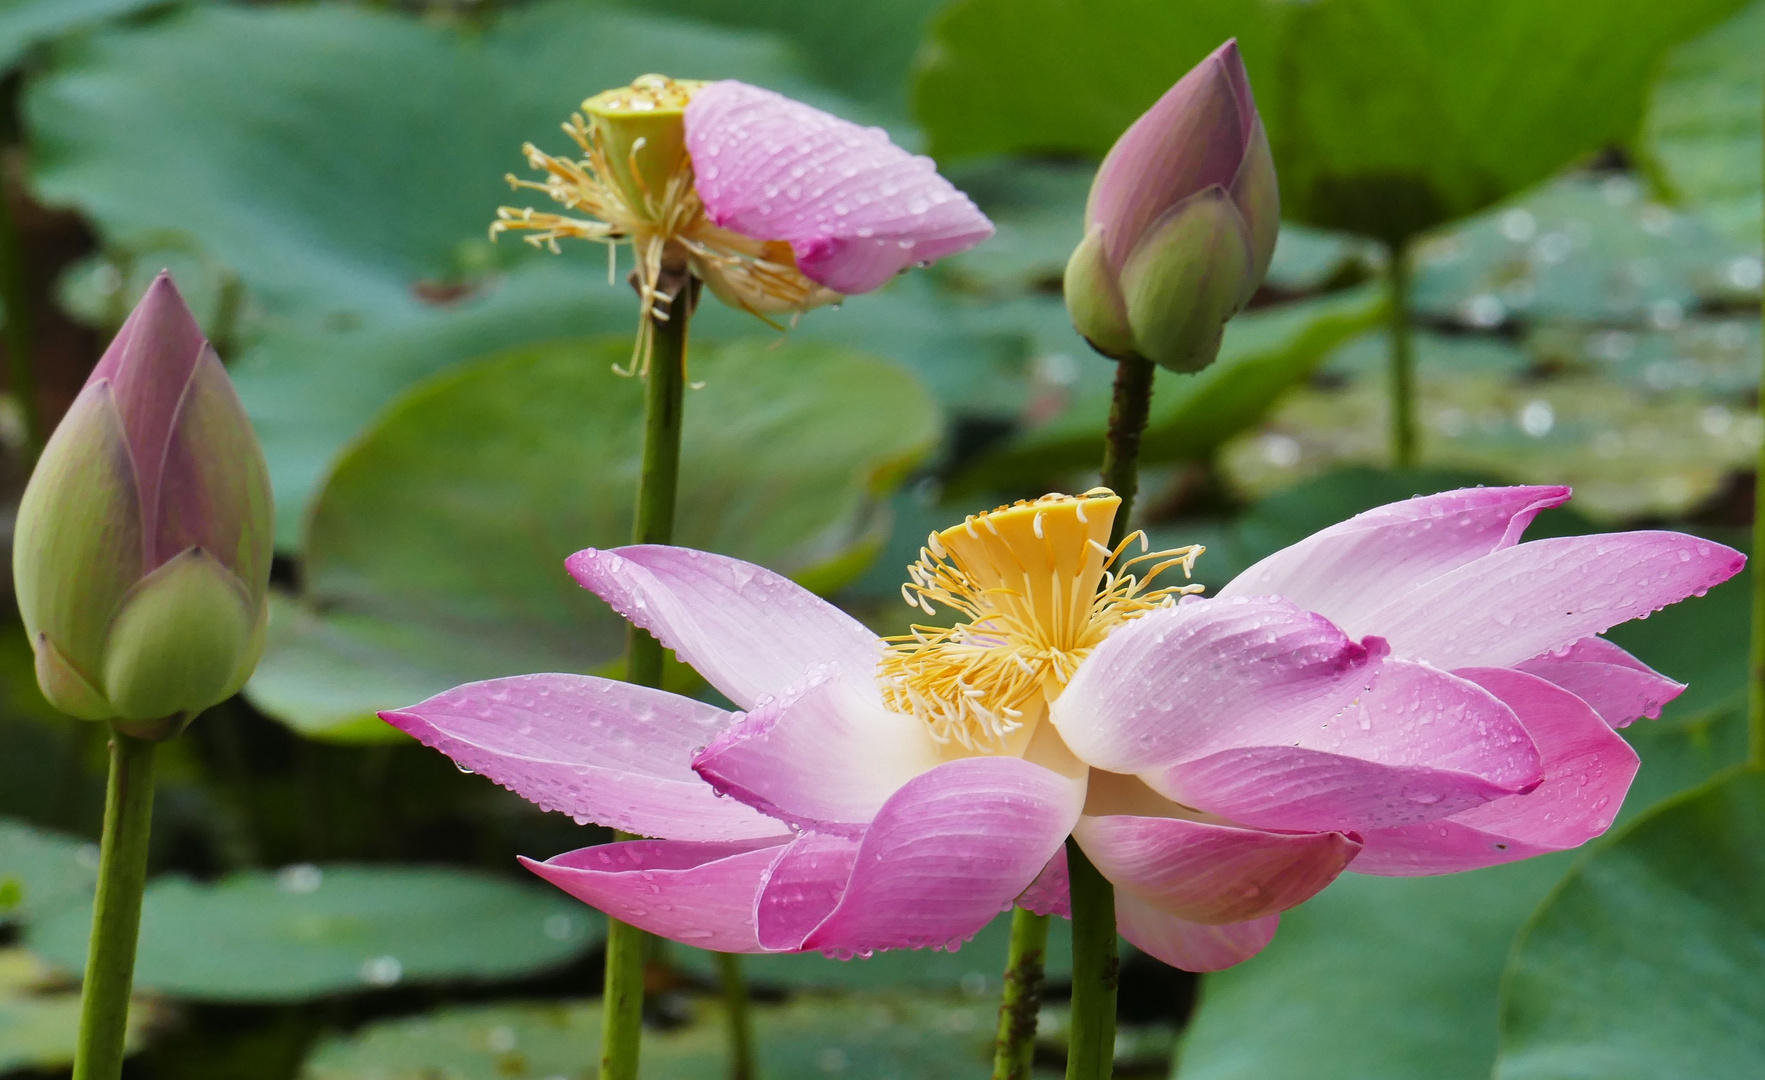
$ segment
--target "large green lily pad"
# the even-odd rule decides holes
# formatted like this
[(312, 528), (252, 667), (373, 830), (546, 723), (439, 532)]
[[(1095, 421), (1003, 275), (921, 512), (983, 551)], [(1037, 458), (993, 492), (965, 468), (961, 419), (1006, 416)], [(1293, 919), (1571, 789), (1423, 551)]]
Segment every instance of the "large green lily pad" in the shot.
[(803, 54), (805, 65), (820, 81), (861, 102), (894, 127), (905, 122), (907, 77), (928, 19), (940, 5), (940, 0), (870, 0), (862, 4), (829, 4), (819, 0), (746, 0), (738, 5), (716, 0), (619, 0), (628, 7), (650, 13), (669, 12), (728, 26), (769, 31), (794, 42)]
[(939, 155), (1058, 150), (1099, 153), (1190, 66), (1228, 37), (1237, 36), (1273, 143), (1286, 215), (1308, 223), (1395, 241), (1481, 209), (1538, 182), (1580, 155), (1632, 138), (1639, 127), (1648, 80), (1668, 47), (1733, 12), (1740, 0), (1705, 0), (1668, 6), (1649, 0), (1609, 0), (1592, 13), (1581, 0), (1439, 0), (1421, 5), (1371, 0), (1323, 0), (1313, 3), (1118, 0), (1080, 5), (1053, 0), (962, 0), (938, 20), (916, 92), (916, 108)]
[(158, 0), (11, 0), (0, 8), (0, 70), (10, 69), (34, 47), (62, 36), (87, 29), (108, 20), (153, 6)]
[[(63, 1069), (73, 1063), (79, 1028), (80, 994), (52, 987), (56, 977), (39, 958), (19, 948), (0, 948), (0, 1073), (10, 1074), (15, 1069)], [(150, 1030), (163, 1019), (163, 1010), (148, 998), (137, 998), (132, 1002), (127, 1022), (126, 1049), (131, 1052), (140, 1048)]]
[[(428, 982), (501, 980), (525, 976), (570, 962), (599, 940), (605, 923), (598, 914), (552, 889), (461, 869), (297, 864), (275, 872), (244, 872), (207, 885), (174, 874), (152, 880), (146, 891), (135, 974), (137, 988), (176, 997), (233, 1002), (292, 1002), (341, 993)], [(83, 971), (91, 911), (89, 901), (33, 922), (26, 933), (27, 946), (68, 973)]]
[(1675, 329), (1704, 301), (1755, 304), (1759, 290), (1757, 244), (1743, 246), (1711, 229), (1703, 220), (1650, 199), (1641, 179), (1625, 173), (1576, 174), (1547, 184), (1476, 218), (1432, 236), (1416, 247), (1412, 309), (1474, 329), (1488, 329), (1510, 321), (1569, 322), (1662, 331)]
[[(1470, 470), (1509, 482), (1568, 483), (1576, 488), (1576, 508), (1593, 517), (1614, 520), (1680, 515), (1717, 492), (1730, 472), (1746, 467), (1757, 452), (1760, 429), (1736, 401), (1682, 387), (1659, 391), (1604, 377), (1598, 370), (1571, 371), (1545, 378), (1532, 378), (1532, 356), (1498, 338), (1457, 337), (1417, 333), (1417, 401), (1421, 462), (1428, 467)], [(1387, 463), (1386, 336), (1371, 334), (1345, 345), (1325, 365), (1333, 384), (1298, 389), (1288, 396), (1259, 429), (1242, 434), (1222, 447), (1220, 463), (1235, 488), (1255, 498), (1343, 465), (1374, 465)]]
[[(752, 1010), (759, 1072), (772, 1080), (805, 1080), (837, 1076), (861, 1080), (949, 1080), (983, 1074), (990, 1060), (996, 1003), (949, 998), (870, 995), (796, 1002)], [(597, 1001), (456, 1007), (419, 1017), (381, 1022), (351, 1036), (331, 1038), (317, 1046), (301, 1074), (301, 1080), (504, 1080), (511, 1078), (590, 1077), (598, 1063), (601, 1004)], [(646, 1031), (640, 1073), (644, 1080), (702, 1080), (727, 1070), (721, 1015), (709, 1007), (700, 1009), (687, 1027), (666, 1032)]]
[(97, 880), (98, 846), (77, 837), (42, 829), (15, 820), (0, 818), (0, 922), (29, 920), (87, 900)]
[(1669, 190), (1736, 241), (1756, 251), (1761, 243), (1762, 136), (1765, 132), (1758, 103), (1765, 94), (1765, 3), (1754, 2), (1723, 24), (1671, 51), (1653, 91), (1645, 126), (1645, 144)]
[[(331, 738), (401, 738), (372, 715), (474, 679), (531, 671), (597, 671), (620, 656), (625, 623), (563, 572), (562, 559), (580, 548), (628, 543), (641, 445), (642, 383), (611, 370), (631, 357), (628, 343), (617, 341), (557, 343), (514, 350), (438, 377), (404, 397), (340, 460), (313, 512), (306, 535), (303, 593), (274, 607), (270, 645), (247, 691), (256, 706), (308, 734)], [(862, 568), (888, 530), (882, 499), (937, 439), (937, 411), (912, 377), (891, 364), (805, 341), (760, 340), (692, 351), (689, 376), (703, 385), (687, 394), (676, 542), (752, 560), (820, 588), (834, 587)]]
[(1651, 1080), (1662, 1077), (1720, 1080), (1751, 1074), (1765, 1055), (1765, 835), (1765, 770), (1740, 770), (1654, 809), (1602, 844), (1572, 870), (1520, 935), (1503, 987), (1501, 1052), (1495, 1074), (1501, 1080)]

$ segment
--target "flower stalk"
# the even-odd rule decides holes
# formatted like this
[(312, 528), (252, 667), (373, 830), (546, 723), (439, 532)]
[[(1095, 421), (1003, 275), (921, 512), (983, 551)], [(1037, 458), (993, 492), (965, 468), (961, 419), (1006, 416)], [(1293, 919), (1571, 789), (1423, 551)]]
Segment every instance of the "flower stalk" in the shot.
[(1119, 973), (1114, 887), (1094, 866), (1075, 840), (1068, 838), (1067, 848), (1072, 915), (1073, 976), (1070, 1031), (1066, 1077), (1070, 1080), (1106, 1080), (1112, 1075)]
[(995, 1049), (993, 1080), (1029, 1080), (1044, 975), (1046, 947), (1050, 918), (1019, 907), (1014, 910)]
[[(1765, 767), (1765, 573), (1754, 570), (1752, 582), (1752, 619), (1749, 655), (1748, 717), (1749, 744), (1748, 763), (1755, 767)], [(1755, 518), (1753, 526), (1752, 555), (1765, 551), (1765, 513), (1761, 513), (1759, 495), (1765, 476), (1765, 444), (1761, 445), (1756, 474), (1755, 491)], [(1761, 368), (1760, 414), (1765, 415), (1765, 367)]]
[[(669, 259), (653, 287), (659, 291), (655, 303), (645, 303), (642, 336), (648, 343), (643, 447), (632, 542), (639, 544), (667, 544), (672, 538), (679, 470), (688, 327), (697, 289), (682, 260)], [(646, 935), (641, 930), (615, 919), (608, 919), (603, 1004), (603, 1044), (599, 1080), (636, 1080), (640, 1055)], [(664, 661), (664, 646), (646, 631), (634, 625), (628, 627), (626, 680), (640, 686), (661, 687)], [(634, 834), (618, 832), (620, 840), (638, 839)]]
[[(1072, 1017), (1067, 1070), (1068, 1080), (1105, 1080), (1112, 1074), (1119, 961), (1117, 946), (1114, 887), (1093, 865), (1075, 840), (1069, 838), (1066, 845), (1071, 899), (1073, 959)], [(1140, 442), (1149, 417), (1155, 370), (1153, 362), (1133, 355), (1118, 361), (1102, 470), (1103, 481), (1123, 500), (1111, 528), (1110, 545), (1113, 550), (1125, 538), (1138, 484), (1137, 471)]]
[(1392, 466), (1401, 470), (1416, 465), (1418, 440), (1415, 416), (1415, 393), (1414, 352), (1409, 303), (1410, 281), (1409, 248), (1407, 244), (1397, 244), (1388, 248), (1387, 270), (1390, 368), (1389, 373), (1390, 442)]
[(713, 953), (717, 960), (725, 1010), (730, 1053), (730, 1080), (756, 1080), (757, 1075), (753, 1057), (752, 1027), (748, 1009), (748, 997), (741, 958), (737, 953)]
[(92, 930), (85, 974), (79, 1032), (73, 1080), (116, 1080), (122, 1075), (130, 994), (146, 869), (153, 800), (155, 742), (133, 737), (113, 725), (110, 746), (110, 761)]

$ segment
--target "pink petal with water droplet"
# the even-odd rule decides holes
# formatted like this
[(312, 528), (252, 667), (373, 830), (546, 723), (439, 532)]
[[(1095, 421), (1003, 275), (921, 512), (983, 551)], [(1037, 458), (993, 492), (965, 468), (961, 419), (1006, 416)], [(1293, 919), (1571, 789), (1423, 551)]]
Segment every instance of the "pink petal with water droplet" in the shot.
[(1074, 836), (1099, 871), (1120, 889), (1155, 907), (1192, 922), (1214, 925), (1249, 921), (1282, 912), (1306, 900), (1328, 885), (1360, 851), (1360, 843), (1337, 832), (1282, 834), (1236, 825), (1171, 816), (1085, 815), (1075, 827)]
[(1028, 888), (1016, 899), (1016, 905), (1039, 915), (1054, 915), (1070, 919), (1070, 889), (1066, 851), (1063, 845)]
[(1219, 596), (1282, 595), (1304, 608), (1324, 615), (1355, 637), (1384, 630), (1365, 618), (1393, 597), (1492, 552), (1514, 546), (1539, 511), (1566, 503), (1571, 489), (1559, 486), (1471, 488), (1414, 498), (1372, 509), (1314, 534), (1257, 562), (1220, 590)]
[(789, 242), (804, 275), (838, 292), (852, 295), (876, 289), (904, 267), (964, 251), (990, 236), (994, 228), (969, 199), (938, 174), (933, 161), (896, 147), (881, 129), (860, 126), (781, 95), (730, 79), (705, 86), (695, 95), (685, 114), (687, 145), (695, 166), (697, 190), (712, 222), (757, 239)]
[[(886, 803), (860, 842), (840, 899), (827, 916), (801, 943), (801, 948), (846, 954), (892, 949), (941, 946), (972, 937), (1032, 884), (1061, 846), (1079, 816), (1084, 800), (1084, 784), (1018, 758), (986, 757), (952, 761), (911, 780)], [(828, 876), (838, 877), (838, 863), (829, 863)]]
[(1395, 655), (1427, 661), (1441, 668), (1504, 667), (1517, 664), (1700, 593), (1732, 577), (1745, 563), (1745, 555), (1694, 535), (1647, 531), (1544, 539), (1496, 551), (1407, 591), (1366, 617), (1366, 622), (1389, 640)]
[(1515, 669), (1542, 677), (1585, 700), (1612, 728), (1624, 728), (1638, 718), (1659, 718), (1663, 706), (1684, 692), (1686, 686), (1653, 670), (1620, 647), (1598, 637), (1587, 637), (1564, 649), (1556, 650), (1515, 665)]
[(381, 719), (452, 758), (462, 768), (482, 774), (541, 806), (633, 833), (683, 840), (733, 840), (781, 836), (781, 824), (734, 800), (720, 798), (689, 767), (693, 753), (730, 722), (730, 714), (709, 705), (662, 691), (594, 677), (564, 674), (533, 674), (462, 685), (405, 709), (382, 712)]
[(940, 764), (941, 757), (924, 723), (911, 715), (892, 712), (849, 685), (838, 668), (828, 667), (816, 670), (809, 680), (741, 717), (694, 759), (693, 768), (714, 788), (792, 826), (851, 836), (860, 835), (890, 797), (910, 779)]
[(806, 833), (798, 837), (780, 853), (768, 872), (756, 903), (758, 942), (767, 949), (795, 950), (835, 908), (846, 890), (860, 846), (858, 839), (829, 834)]
[(1351, 701), (1368, 680), (1381, 645), (1354, 642), (1326, 619), (1276, 596), (1199, 600), (1150, 613), (1118, 629), (1087, 658), (1050, 710), (1050, 718), (1073, 753), (1091, 766), (1119, 773), (1138, 773), (1259, 739), (1266, 729), (1285, 730), (1318, 714), (1329, 715)]
[(641, 544), (608, 551), (585, 549), (567, 558), (566, 567), (582, 586), (596, 593), (624, 617), (653, 634), (741, 708), (748, 709), (804, 680), (812, 668), (828, 664), (840, 669), (850, 687), (881, 702), (874, 675), (882, 650), (877, 637), (846, 613), (778, 574), (744, 561), (685, 548)]
[(755, 900), (764, 876), (784, 846), (777, 843), (705, 843), (641, 840), (608, 844), (571, 851), (542, 862), (521, 858), (523, 866), (571, 895), (621, 921), (670, 940), (715, 951), (749, 953), (763, 951), (755, 936)]
[(1274, 915), (1248, 922), (1214, 925), (1191, 922), (1152, 906), (1129, 893), (1117, 892), (1116, 913), (1119, 933), (1138, 949), (1174, 967), (1187, 971), (1204, 972), (1224, 970), (1256, 955), (1273, 939), (1280, 916)]
[(1219, 734), (1210, 753), (1196, 753), (1164, 769), (1139, 774), (1150, 787), (1172, 800), (1249, 825), (1280, 830), (1362, 830), (1441, 818), (1535, 786), (1541, 777), (1539, 753), (1515, 714), (1495, 696), (1471, 682), (1421, 664), (1387, 659), (1370, 673), (1370, 686), (1338, 712), (1321, 710), (1278, 718), (1258, 718)]
[(1520, 718), (1543, 754), (1544, 780), (1532, 792), (1501, 798), (1443, 820), (1363, 833), (1364, 850), (1349, 869), (1366, 874), (1407, 875), (1448, 873), (1479, 868), (1577, 846), (1607, 830), (1616, 815), (1639, 765), (1635, 751), (1582, 699), (1534, 675), (1503, 669), (1465, 669), (1456, 673), (1498, 695)]

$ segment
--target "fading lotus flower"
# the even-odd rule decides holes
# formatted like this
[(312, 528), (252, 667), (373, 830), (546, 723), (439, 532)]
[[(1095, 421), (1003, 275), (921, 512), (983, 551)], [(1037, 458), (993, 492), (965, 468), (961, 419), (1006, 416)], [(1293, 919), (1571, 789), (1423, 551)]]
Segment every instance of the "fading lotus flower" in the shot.
[(1065, 909), (1063, 841), (1070, 832), (1116, 888), (1120, 929), (1136, 946), (1177, 966), (1212, 971), (1251, 956), (1272, 937), (1279, 912), (1313, 895), (1346, 867), (1377, 873), (1430, 873), (1478, 866), (1576, 845), (1609, 825), (1636, 761), (1608, 725), (1654, 710), (1680, 688), (1592, 635), (1726, 579), (1742, 562), (1736, 552), (1691, 536), (1640, 532), (1513, 545), (1532, 514), (1567, 497), (1564, 488), (1459, 491), (1393, 505), (1334, 527), (1256, 565), (1214, 600), (1152, 583), (1157, 573), (1189, 565), (1198, 548), (1129, 558), (1102, 546), (1120, 500), (1106, 492), (1045, 498), (980, 515), (930, 537), (906, 589), (909, 602), (954, 610), (959, 625), (880, 640), (841, 611), (765, 569), (709, 553), (654, 545), (579, 553), (568, 562), (577, 579), (672, 648), (745, 712), (732, 713), (673, 694), (580, 675), (531, 675), (462, 686), (384, 719), (543, 806), (653, 838), (587, 848), (528, 866), (565, 890), (646, 931), (723, 951), (821, 950), (838, 955), (960, 942), (1014, 901), (1042, 911)]
[(189, 717), (235, 693), (250, 676), (263, 645), (272, 541), (270, 488), (261, 448), (224, 369), (167, 274), (157, 276), (111, 344), (42, 453), (21, 501), (14, 536), (14, 576), (20, 611), (35, 653), (38, 684), (53, 706), (79, 718), (110, 721), (147, 738), (174, 733)]
[(731, 80), (706, 83), (646, 74), (630, 85), (591, 97), (563, 128), (583, 151), (582, 159), (555, 158), (529, 144), (523, 149), (531, 165), (548, 175), (542, 183), (508, 177), (514, 187), (538, 190), (589, 219), (503, 207), (491, 234), (510, 229), (534, 230), (529, 242), (552, 247), (565, 236), (633, 246), (638, 260), (637, 283), (645, 308), (666, 317), (657, 287), (669, 258), (680, 258), (721, 300), (759, 316), (798, 312), (880, 287), (901, 270), (968, 249), (991, 235), (993, 226), (967, 198), (939, 175), (930, 159), (902, 151), (881, 128), (864, 128), (773, 92)]
[(1197, 371), (1214, 361), (1225, 325), (1252, 297), (1270, 265), (1279, 225), (1278, 189), (1269, 145), (1235, 41), (1228, 41), (1189, 72), (1118, 139), (1096, 174), (1085, 212), (1085, 237), (1068, 261), (1064, 292), (1076, 327), (1098, 351), (1112, 357), (1139, 356), (1176, 371)]

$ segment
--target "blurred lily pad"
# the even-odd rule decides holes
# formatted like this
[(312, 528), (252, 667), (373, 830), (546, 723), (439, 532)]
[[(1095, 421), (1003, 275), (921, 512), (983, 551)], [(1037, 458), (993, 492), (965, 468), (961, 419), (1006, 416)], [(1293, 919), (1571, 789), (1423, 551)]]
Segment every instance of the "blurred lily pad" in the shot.
[(1303, 222), (1394, 241), (1477, 211), (1542, 180), (1582, 154), (1631, 139), (1639, 127), (1646, 85), (1667, 48), (1731, 13), (1740, 0), (1706, 0), (1666, 6), (1647, 0), (1612, 0), (1591, 14), (1579, 0), (1440, 0), (1422, 5), (1359, 0), (1298, 4), (1251, 0), (1170, 3), (1130, 0), (1074, 5), (1054, 0), (962, 0), (938, 19), (916, 91), (916, 109), (938, 156), (1060, 150), (1098, 154), (1188, 68), (1227, 37), (1238, 36), (1276, 154), (1285, 214)]
[[(857, 995), (754, 1008), (753, 1015), (759, 1072), (772, 1080), (807, 1080), (835, 1075), (853, 1080), (954, 1080), (983, 1073), (990, 1057), (997, 1006), (992, 1002), (921, 996)], [(598, 1057), (601, 1005), (598, 1001), (455, 1007), (418, 1017), (376, 1023), (351, 1036), (330, 1038), (314, 1049), (300, 1080), (483, 1080), (589, 1076)], [(726, 1047), (720, 1014), (708, 1007), (699, 1009), (688, 1026), (667, 1032), (646, 1031), (641, 1066), (643, 1080), (702, 1080), (726, 1070)]]
[(1667, 48), (1729, 15), (1741, 0), (1704, 0), (1668, 5), (1649, 0), (1608, 0), (1592, 10), (1581, 0), (1438, 0), (1425, 4), (1390, 3), (1386, 0), (1333, 0), (1289, 7), (1282, 50), (1283, 67), (1270, 122), (1287, 214), (1301, 220), (1393, 241), (1467, 215), (1542, 181), (1583, 154), (1635, 139), (1648, 86)]
[(1417, 245), (1412, 305), (1415, 311), (1485, 330), (1512, 320), (1627, 325), (1643, 330), (1673, 331), (1706, 299), (1727, 302), (1751, 301), (1757, 298), (1760, 275), (1757, 252), (1711, 230), (1702, 220), (1650, 199), (1640, 180), (1622, 172), (1565, 177)]
[(1645, 147), (1670, 191), (1733, 240), (1756, 252), (1761, 245), (1762, 120), (1759, 103), (1765, 92), (1765, 3), (1754, 2), (1723, 24), (1671, 51), (1652, 95), (1645, 126)]
[[(246, 693), (260, 709), (310, 735), (343, 740), (403, 738), (372, 715), (474, 679), (534, 671), (594, 671), (618, 660), (625, 623), (563, 573), (562, 560), (577, 549), (628, 543), (641, 444), (641, 381), (613, 374), (612, 365), (630, 360), (628, 342), (557, 343), (514, 350), (442, 375), (406, 395), (338, 462), (313, 513), (306, 536), (303, 593), (273, 609), (271, 643)], [(911, 376), (892, 365), (827, 346), (789, 339), (694, 350), (689, 376), (704, 385), (688, 392), (676, 541), (761, 563), (820, 589), (836, 587), (861, 570), (887, 533), (886, 495), (937, 439), (938, 412)]]
[(961, 0), (946, 7), (933, 24), (913, 91), (915, 112), (930, 138), (930, 152), (941, 159), (992, 154), (1078, 152), (1100, 157), (1128, 125), (1192, 65), (1229, 37), (1238, 37), (1263, 109), (1274, 75), (1282, 4), (1268, 0), (1172, 3), (1167, 0), (1096, 0), (1079, 6), (1059, 0)]
[[(1571, 484), (1576, 490), (1576, 508), (1589, 516), (1611, 520), (1681, 514), (1716, 493), (1729, 472), (1747, 467), (1759, 448), (1759, 421), (1736, 403), (1681, 389), (1659, 394), (1583, 372), (1542, 379), (1526, 378), (1532, 358), (1498, 338), (1448, 337), (1420, 332), (1418, 336), (1418, 417), (1422, 427), (1421, 462), (1428, 467), (1468, 470), (1514, 482)], [(1290, 395), (1259, 430), (1242, 434), (1222, 448), (1220, 463), (1235, 488), (1254, 497), (1345, 464), (1383, 464), (1386, 460), (1385, 336), (1372, 333), (1343, 347), (1325, 366), (1335, 385), (1301, 388)]]
[(561, 259), (514, 242), (491, 246), (485, 232), (497, 205), (511, 201), (504, 174), (525, 171), (518, 151), (524, 139), (552, 147), (564, 140), (556, 127), (586, 95), (652, 70), (710, 78), (735, 77), (824, 102), (828, 96), (803, 79), (790, 46), (765, 35), (556, 0), (512, 9), (481, 33), (357, 6), (254, 7), (197, 4), (144, 27), (106, 30), (62, 49), (52, 70), (30, 84), (25, 105), (36, 194), (48, 203), (73, 206), (94, 223), (115, 258), (150, 265), (156, 252), (176, 250), (235, 274), (257, 316), (230, 336), (257, 344), (234, 375), (267, 449), (277, 494), (280, 540), (291, 547), (310, 492), (337, 450), (406, 385), (456, 361), (521, 342), (633, 329), (637, 312), (629, 288), (609, 283), (604, 260), (588, 249)]
[[(1384, 305), (1376, 289), (1367, 288), (1243, 314), (1229, 323), (1218, 361), (1195, 376), (1160, 372), (1155, 389), (1150, 419), (1142, 444), (1142, 461), (1149, 464), (1204, 459), (1220, 444), (1259, 420), (1292, 385), (1306, 378), (1334, 347), (1379, 320)], [(1100, 457), (1109, 407), (1109, 392), (1106, 385), (1070, 405), (1053, 421), (1029, 430), (976, 461), (956, 483), (960, 490), (1034, 482), (1066, 468), (1093, 468)], [(1110, 365), (1088, 355), (1084, 360), (1107, 371)]]
[(1749, 1074), (1765, 1052), (1765, 917), (1758, 899), (1765, 891), (1765, 770), (1740, 770), (1655, 809), (1601, 845), (1573, 869), (1521, 934), (1503, 986), (1501, 1055), (1494, 1075), (1501, 1080), (1638, 1080), (1667, 1076), (1715, 1080)]
[(905, 120), (907, 76), (929, 17), (940, 5), (940, 0), (872, 0), (858, 5), (828, 4), (819, 0), (746, 0), (738, 5), (715, 0), (620, 0), (629, 6), (649, 13), (668, 12), (729, 26), (773, 32), (798, 44), (808, 68), (820, 81), (873, 108), (885, 122)]
[(11, 0), (0, 7), (0, 70), (11, 69), (33, 47), (70, 33), (84, 30), (108, 20), (154, 6), (162, 0)]
[[(61, 1069), (73, 1064), (79, 1029), (80, 996), (77, 992), (53, 988), (57, 977), (39, 958), (19, 948), (0, 949), (0, 1074), (26, 1069)], [(130, 1053), (140, 1048), (150, 1030), (162, 1019), (163, 1010), (149, 998), (135, 998), (129, 1011), (125, 1046)]]
[[(292, 1002), (341, 993), (428, 982), (502, 980), (529, 975), (568, 963), (600, 939), (605, 925), (599, 914), (551, 889), (462, 869), (296, 864), (275, 872), (242, 872), (208, 885), (173, 874), (150, 881), (145, 897), (135, 973), (136, 987), (175, 997), (234, 1002)], [(71, 906), (28, 927), (27, 946), (66, 972), (83, 971), (91, 912), (90, 903)]]
[(1734, 317), (1692, 317), (1670, 331), (1575, 324), (1557, 324), (1542, 326), (1527, 335), (1525, 345), (1538, 367), (1547, 370), (1573, 370), (1651, 391), (1692, 390), (1726, 400), (1739, 409), (1757, 388), (1759, 378), (1760, 326), (1758, 319)]
[(0, 921), (24, 922), (88, 900), (97, 880), (98, 846), (78, 837), (38, 828), (16, 820), (0, 818), (0, 893), (8, 894), (11, 904), (0, 902)]

